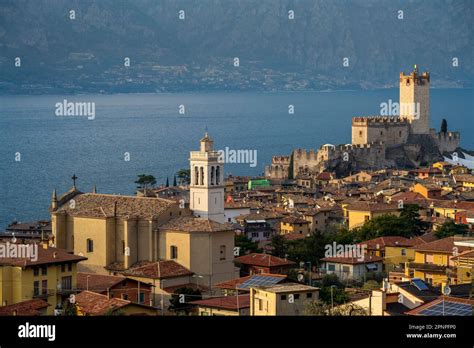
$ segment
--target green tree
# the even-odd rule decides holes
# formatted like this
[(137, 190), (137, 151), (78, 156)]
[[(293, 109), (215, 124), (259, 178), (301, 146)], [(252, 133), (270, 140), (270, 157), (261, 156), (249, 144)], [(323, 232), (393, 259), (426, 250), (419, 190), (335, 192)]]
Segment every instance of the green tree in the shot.
[(441, 123), (440, 132), (446, 134), (447, 132), (448, 127), (447, 126), (447, 120), (443, 118)]
[(288, 253), (289, 249), (289, 246), (287, 240), (281, 235), (277, 234), (272, 237), (269, 245), (272, 249), (271, 255), (276, 256), (281, 258), (285, 258)]
[(370, 281), (365, 282), (362, 288), (365, 290), (376, 290), (380, 289), (381, 286), (380, 285), (377, 281), (373, 280), (368, 280)]
[(63, 316), (77, 316), (77, 308), (76, 303), (71, 303), (69, 300), (65, 300), (62, 305), (63, 311)]
[(149, 189), (147, 188), (152, 187), (156, 184), (156, 180), (155, 177), (151, 175), (141, 174), (140, 174), (135, 182), (138, 186), (136, 187), (139, 189)]
[(202, 295), (200, 290), (187, 287), (181, 287), (183, 288), (176, 289), (172, 295), (170, 299), (170, 303), (169, 310), (174, 312), (178, 314), (178, 313), (187, 314), (191, 311), (192, 307), (188, 302), (200, 300), (202, 299)]
[(177, 185), (177, 183), (176, 174), (173, 179), (173, 186), (176, 187)]
[(166, 185), (164, 186), (169, 187), (169, 179), (167, 176), (166, 181)]
[(415, 204), (408, 204), (404, 205), (400, 215), (400, 217), (404, 222), (406, 224), (407, 228), (412, 230), (412, 235), (414, 236), (423, 234), (427, 231), (429, 227), (429, 223), (425, 222), (420, 219), (419, 210), (419, 205)]
[(258, 247), (258, 242), (254, 241), (253, 241), (244, 234), (240, 234), (235, 236), (235, 247), (238, 247), (239, 252), (239, 256), (251, 253), (261, 253), (262, 249)]
[(182, 185), (189, 185), (190, 183), (190, 169), (181, 169), (176, 172), (176, 175), (181, 186)]
[(463, 235), (468, 233), (468, 229), (467, 225), (461, 224), (456, 224), (452, 219), (448, 219), (435, 233), (435, 236), (439, 239), (440, 239), (456, 235)]
[(289, 179), (293, 179), (294, 162), (294, 160), (293, 151), (290, 156), (290, 160), (288, 172), (288, 177)]

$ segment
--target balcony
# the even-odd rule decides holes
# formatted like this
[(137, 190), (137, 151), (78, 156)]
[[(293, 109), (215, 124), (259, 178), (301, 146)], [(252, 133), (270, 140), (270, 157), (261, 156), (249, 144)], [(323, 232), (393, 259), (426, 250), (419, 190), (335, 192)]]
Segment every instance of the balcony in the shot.
[(47, 292), (39, 291), (37, 292), (33, 291), (32, 298), (45, 299), (53, 295), (51, 294), (53, 293), (46, 291)]
[(448, 268), (447, 266), (434, 264), (425, 263), (421, 263), (409, 262), (407, 264), (408, 268), (417, 270), (418, 271), (440, 272), (445, 273)]

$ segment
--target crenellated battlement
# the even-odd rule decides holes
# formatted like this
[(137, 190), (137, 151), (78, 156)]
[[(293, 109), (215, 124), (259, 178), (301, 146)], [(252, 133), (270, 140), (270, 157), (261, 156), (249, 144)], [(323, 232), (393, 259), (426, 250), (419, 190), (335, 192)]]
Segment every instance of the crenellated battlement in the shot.
[(374, 126), (381, 125), (383, 126), (388, 125), (407, 125), (410, 123), (405, 118), (401, 118), (397, 116), (365, 116), (361, 117), (352, 117), (352, 126), (369, 126), (376, 125)]
[(428, 72), (424, 72), (420, 74), (416, 68), (415, 69), (415, 70), (409, 74), (405, 76), (404, 72), (400, 72), (400, 83), (404, 83), (408, 85), (415, 83), (417, 85), (422, 86), (430, 83), (430, 73)]
[(272, 164), (278, 164), (285, 165), (290, 163), (290, 156), (286, 155), (275, 155), (277, 156), (272, 156)]

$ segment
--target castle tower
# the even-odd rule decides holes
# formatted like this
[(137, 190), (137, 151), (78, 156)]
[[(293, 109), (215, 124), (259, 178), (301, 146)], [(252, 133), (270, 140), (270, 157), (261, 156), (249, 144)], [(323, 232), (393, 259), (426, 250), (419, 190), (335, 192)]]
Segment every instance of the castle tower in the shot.
[(400, 83), (399, 87), (400, 91), (400, 117), (407, 119), (411, 125), (411, 134), (429, 134), (429, 94), (430, 76), (428, 72), (419, 73), (416, 64), (413, 71), (409, 75), (405, 75), (402, 71), (400, 74)]
[(191, 175), (190, 190), (190, 208), (196, 216), (210, 219), (221, 223), (225, 223), (224, 212), (224, 167), (223, 163), (218, 161), (219, 157), (219, 152), (213, 150), (214, 143), (207, 133), (200, 141), (200, 151), (190, 151), (190, 171)]

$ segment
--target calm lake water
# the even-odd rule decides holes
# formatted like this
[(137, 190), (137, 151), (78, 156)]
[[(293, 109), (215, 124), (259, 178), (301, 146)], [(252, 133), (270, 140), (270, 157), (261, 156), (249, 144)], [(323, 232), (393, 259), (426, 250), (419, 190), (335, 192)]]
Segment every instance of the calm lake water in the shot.
[[(0, 230), (14, 219), (21, 221), (50, 217), (47, 210), (53, 188), (60, 194), (72, 186), (71, 176), (75, 173), (78, 177), (77, 187), (84, 192), (91, 191), (94, 183), (100, 193), (134, 194), (136, 176), (142, 173), (154, 175), (159, 183), (165, 183), (167, 175), (172, 183), (174, 172), (188, 166), (189, 151), (198, 149), (199, 141), (207, 127), (217, 149), (246, 149), (257, 150), (257, 166), (251, 167), (247, 164), (226, 165), (226, 174), (243, 175), (261, 174), (265, 165), (271, 163), (271, 156), (277, 154), (289, 154), (293, 148), (316, 148), (325, 143), (350, 143), (352, 116), (377, 115), (380, 111), (380, 103), (398, 99), (398, 89), (391, 90), (287, 93), (229, 93), (43, 96), (0, 96)], [(431, 90), (431, 127), (439, 129), (442, 117), (447, 119), (449, 129), (462, 131), (462, 147), (474, 150), (473, 90)], [(55, 104), (64, 100), (76, 102), (95, 102), (95, 119), (89, 120), (85, 117), (60, 117), (55, 115)], [(291, 103), (296, 113), (290, 115), (287, 108)], [(179, 113), (179, 105), (185, 105), (185, 115)], [(130, 161), (125, 161), (125, 152), (130, 153)]]

